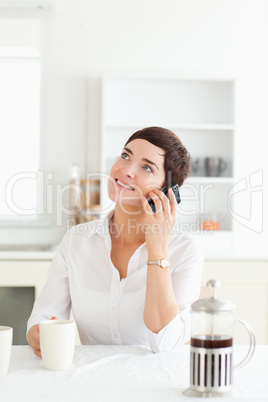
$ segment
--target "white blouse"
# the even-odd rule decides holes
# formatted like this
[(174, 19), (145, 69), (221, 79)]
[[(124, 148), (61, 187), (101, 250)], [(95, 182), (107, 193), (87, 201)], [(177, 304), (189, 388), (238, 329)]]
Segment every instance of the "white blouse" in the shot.
[(50, 319), (54, 316), (63, 319), (69, 318), (71, 310), (77, 326), (80, 338), (81, 344), (148, 345), (155, 352), (175, 350), (187, 341), (190, 336), (190, 306), (199, 297), (201, 276), (203, 264), (203, 251), (196, 239), (190, 235), (179, 232), (177, 226), (173, 229), (169, 244), (169, 260), (173, 287), (179, 308), (179, 312), (176, 317), (156, 334), (149, 330), (144, 324), (143, 315), (145, 299), (148, 252), (145, 243), (136, 250), (130, 259), (126, 278), (120, 280), (119, 272), (114, 266), (110, 258), (111, 248), (111, 240), (109, 230), (109, 220), (112, 216), (112, 211), (106, 218), (74, 226), (65, 235), (58, 248), (57, 253), (48, 270), (48, 281), (35, 302), (32, 313), (28, 321), (28, 329), (43, 320)]

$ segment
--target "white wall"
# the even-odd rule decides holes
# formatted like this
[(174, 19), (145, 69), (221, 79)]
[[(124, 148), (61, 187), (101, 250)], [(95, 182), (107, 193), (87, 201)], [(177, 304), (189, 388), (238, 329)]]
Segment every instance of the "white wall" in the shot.
[[(236, 183), (241, 183), (234, 190), (234, 213), (236, 218), (234, 226), (236, 251), (244, 255), (267, 256), (268, 218), (261, 206), (261, 201), (267, 204), (267, 190), (264, 184), (266, 179), (268, 163), (267, 153), (264, 140), (268, 132), (267, 110), (266, 112), (268, 88), (268, 2), (264, 0), (191, 0), (138, 0), (132, 1), (116, 0), (112, 1), (106, 0), (99, 1), (89, 0), (87, 14), (88, 98), (87, 171), (97, 172), (100, 166), (100, 87), (101, 77), (108, 75), (116, 76), (181, 77), (205, 76), (234, 78), (237, 84), (236, 109), (236, 123), (237, 127), (235, 145), (236, 159), (234, 165)], [(256, 182), (255, 193), (251, 193), (249, 177)], [(238, 189), (244, 190), (237, 194)]]

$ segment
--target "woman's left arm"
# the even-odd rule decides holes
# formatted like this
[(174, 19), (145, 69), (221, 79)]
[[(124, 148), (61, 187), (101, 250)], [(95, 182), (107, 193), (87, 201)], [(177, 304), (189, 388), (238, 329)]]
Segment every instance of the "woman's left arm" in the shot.
[[(146, 292), (144, 312), (144, 322), (147, 328), (152, 332), (157, 333), (175, 318), (179, 311), (179, 307), (174, 294), (170, 272), (170, 268), (163, 268), (156, 264), (147, 266), (147, 273)], [(149, 193), (155, 203), (156, 211), (153, 215), (150, 206), (144, 197), (144, 207), (147, 217), (145, 235), (145, 240), (148, 253), (148, 261), (164, 259), (169, 260), (168, 251), (168, 244), (171, 233), (176, 221), (176, 213), (177, 201), (171, 188), (168, 192), (170, 198), (170, 202), (163, 192), (156, 190)]]

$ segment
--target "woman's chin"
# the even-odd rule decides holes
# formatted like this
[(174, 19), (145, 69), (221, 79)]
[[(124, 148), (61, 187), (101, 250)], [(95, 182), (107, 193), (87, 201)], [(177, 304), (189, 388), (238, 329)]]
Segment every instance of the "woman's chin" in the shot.
[(134, 215), (139, 215), (142, 213), (143, 209), (141, 204), (138, 205), (122, 203), (116, 203), (116, 207), (117, 211), (118, 209), (124, 213)]
[(111, 200), (117, 204), (137, 206), (141, 206), (142, 204), (140, 199), (136, 197), (127, 196), (127, 195), (121, 193), (117, 193), (111, 192), (107, 194), (110, 199)]
[(111, 201), (115, 202), (116, 206), (120, 208), (123, 212), (129, 212), (134, 211), (132, 212), (139, 211), (140, 214), (140, 212), (143, 208), (143, 206), (141, 200), (127, 199), (126, 199), (123, 197), (114, 197), (110, 196), (108, 197), (112, 200)]

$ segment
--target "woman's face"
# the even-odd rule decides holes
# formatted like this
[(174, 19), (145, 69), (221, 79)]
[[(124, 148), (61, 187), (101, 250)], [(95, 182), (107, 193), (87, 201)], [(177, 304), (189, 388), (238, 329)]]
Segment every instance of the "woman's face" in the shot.
[(135, 139), (126, 145), (123, 150), (121, 156), (113, 165), (111, 169), (108, 186), (108, 194), (110, 199), (116, 203), (141, 207), (142, 203), (141, 198), (142, 195), (148, 198), (149, 191), (156, 188), (160, 189), (164, 183), (165, 177), (164, 162), (165, 156), (165, 152), (162, 148), (158, 147), (143, 139)]

